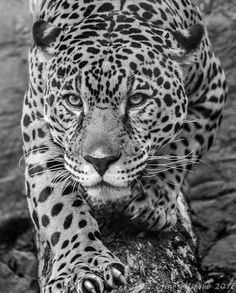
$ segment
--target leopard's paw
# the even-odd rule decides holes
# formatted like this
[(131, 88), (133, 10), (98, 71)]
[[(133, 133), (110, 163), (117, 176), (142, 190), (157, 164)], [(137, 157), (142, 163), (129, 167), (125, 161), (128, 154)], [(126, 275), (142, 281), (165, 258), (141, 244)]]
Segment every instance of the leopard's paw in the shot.
[(76, 293), (103, 293), (104, 291), (104, 282), (102, 278), (91, 272), (80, 272), (76, 273), (76, 272), (70, 275), (69, 275), (65, 278), (59, 278), (56, 280), (51, 280), (48, 284), (43, 292), (46, 293), (67, 293), (71, 292)]
[(104, 251), (104, 254), (92, 254), (88, 255), (89, 263), (83, 259), (73, 266), (66, 268), (63, 272), (61, 269), (61, 264), (54, 262), (54, 269), (50, 279), (43, 293), (102, 293), (106, 292), (105, 289), (112, 289), (117, 288), (126, 284), (126, 270), (125, 266), (120, 262), (118, 258), (108, 251)]
[(76, 282), (77, 283), (76, 288), (76, 293), (103, 293), (104, 291), (104, 283), (102, 279), (94, 274), (90, 273), (89, 273), (82, 277), (79, 277)]
[(143, 194), (135, 198), (134, 198), (128, 206), (125, 212), (128, 217), (130, 217), (131, 221), (138, 225), (140, 227), (152, 231), (167, 230), (171, 228), (175, 225), (177, 220), (176, 215), (175, 209), (171, 209), (168, 204), (160, 200), (156, 201), (148, 199), (147, 195)]
[(116, 288), (120, 286), (125, 286), (126, 284), (126, 269), (124, 265), (120, 262), (116, 262), (118, 263), (112, 263), (106, 266), (103, 273), (105, 283), (108, 288)]

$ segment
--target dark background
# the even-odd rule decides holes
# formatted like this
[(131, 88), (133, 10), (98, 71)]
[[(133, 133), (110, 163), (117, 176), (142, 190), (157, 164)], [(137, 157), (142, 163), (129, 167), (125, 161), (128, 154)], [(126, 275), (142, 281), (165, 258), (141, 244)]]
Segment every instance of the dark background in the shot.
[[(191, 199), (191, 205), (194, 212), (193, 221), (197, 233), (200, 237), (199, 246), (205, 278), (210, 283), (215, 282), (214, 291), (206, 292), (236, 292), (236, 154), (236, 18), (236, 0), (199, 0), (206, 15), (206, 22), (213, 45), (215, 51), (222, 61), (227, 77), (229, 88), (229, 95), (224, 114), (224, 119), (216, 141), (202, 164), (197, 167), (189, 179), (190, 186), (187, 193)], [(32, 41), (30, 32), (31, 22), (27, 0), (0, 0), (0, 11), (1, 15), (0, 26), (0, 293), (36, 293), (36, 261), (32, 230), (30, 224), (24, 192), (24, 161), (19, 165), (19, 161), (22, 155), (22, 145), (20, 131), (20, 121), (23, 96), (27, 85), (27, 49)], [(234, 291), (230, 286), (234, 284)]]

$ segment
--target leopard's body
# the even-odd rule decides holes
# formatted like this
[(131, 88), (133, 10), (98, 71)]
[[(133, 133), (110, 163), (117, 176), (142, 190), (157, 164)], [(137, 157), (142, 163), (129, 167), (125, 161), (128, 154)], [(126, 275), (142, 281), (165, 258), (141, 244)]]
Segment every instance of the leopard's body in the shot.
[(128, 205), (123, 212), (150, 230), (169, 229), (176, 223), (177, 197), (186, 174), (191, 167), (212, 144), (216, 129), (220, 124), (227, 89), (224, 75), (219, 62), (212, 50), (199, 9), (194, 0), (80, 0), (32, 0), (31, 5), (36, 21), (33, 30), (35, 44), (29, 53), (29, 87), (25, 96), (22, 123), (26, 168), (26, 183), (28, 204), (33, 221), (42, 241), (49, 247), (53, 260), (53, 265), (47, 284), (42, 284), (44, 293), (63, 291), (67, 283), (72, 281), (77, 287), (78, 292), (104, 292), (105, 287), (112, 288), (123, 282), (126, 274), (123, 264), (102, 244), (98, 224), (90, 212), (89, 202), (96, 206), (108, 201), (117, 201), (124, 197)]

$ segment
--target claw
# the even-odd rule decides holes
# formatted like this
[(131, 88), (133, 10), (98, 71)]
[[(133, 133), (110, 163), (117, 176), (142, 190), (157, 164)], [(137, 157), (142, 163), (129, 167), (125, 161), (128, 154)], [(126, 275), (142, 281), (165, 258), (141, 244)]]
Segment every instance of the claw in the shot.
[(87, 280), (86, 280), (83, 285), (84, 285), (85, 289), (89, 292), (93, 293), (97, 293), (96, 290), (96, 289), (92, 283), (91, 281)]
[(112, 274), (113, 272), (114, 277), (119, 278), (121, 274), (121, 272), (117, 269), (113, 267), (112, 270)]
[(112, 268), (112, 273), (113, 275), (116, 279), (120, 283), (124, 285), (126, 284), (126, 282), (125, 278), (119, 270), (115, 268)]
[(121, 283), (119, 284), (126, 285), (126, 280), (124, 276), (122, 274), (118, 279), (118, 281)]

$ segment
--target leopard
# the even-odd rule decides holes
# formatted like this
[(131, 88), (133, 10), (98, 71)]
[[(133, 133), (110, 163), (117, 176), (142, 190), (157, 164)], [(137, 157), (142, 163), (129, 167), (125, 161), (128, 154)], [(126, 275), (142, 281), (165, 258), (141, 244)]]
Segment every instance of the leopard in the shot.
[(210, 149), (222, 119), (222, 113), (227, 94), (226, 78), (220, 62), (213, 52), (202, 13), (196, 0), (35, 0), (31, 0), (30, 5), (34, 18), (32, 33), (32, 45), (29, 51), (29, 83), (24, 99), (21, 125), (24, 151), (26, 196), (30, 214), (38, 236), (49, 250), (52, 257), (52, 267), (45, 284), (41, 284), (42, 293), (60, 293), (68, 291), (68, 284), (72, 282), (75, 293), (102, 293), (126, 284), (128, 274), (126, 266), (103, 244), (101, 227), (92, 211), (108, 203), (124, 202), (122, 215), (138, 225), (145, 231), (170, 231), (175, 225), (179, 214), (178, 198), (185, 179), (194, 164), (199, 162), (204, 154)]

